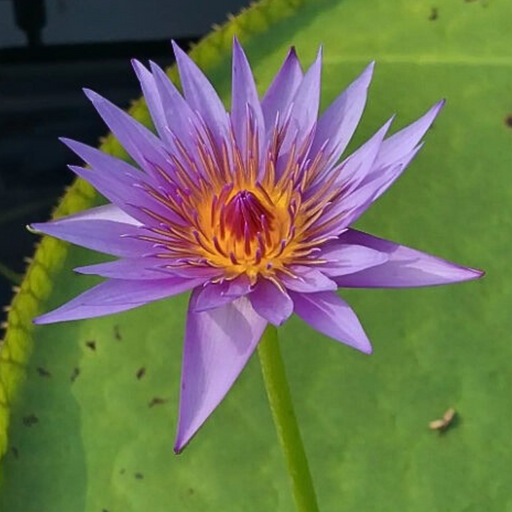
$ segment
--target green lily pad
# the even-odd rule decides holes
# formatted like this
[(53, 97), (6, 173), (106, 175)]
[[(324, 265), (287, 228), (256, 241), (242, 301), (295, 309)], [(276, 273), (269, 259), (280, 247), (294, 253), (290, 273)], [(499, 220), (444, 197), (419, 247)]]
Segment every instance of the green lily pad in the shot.
[[(370, 101), (353, 147), (365, 139), (394, 112), (399, 113), (397, 128), (417, 117), (439, 98), (446, 97), (449, 103), (428, 136), (425, 148), (398, 183), (365, 215), (359, 226), (365, 230), (462, 263), (488, 270), (485, 280), (456, 286), (416, 290), (351, 290), (343, 293), (358, 312), (375, 346), (371, 358), (327, 339), (293, 318), (281, 331), (281, 343), (322, 512), (395, 510), (471, 512), (512, 510), (508, 471), (512, 464), (511, 440), (512, 272), (510, 265), (512, 210), (512, 121), (512, 48), (510, 30), (512, 4), (503, 0), (428, 0), (351, 0), (295, 2), (278, 0), (258, 4), (203, 41), (192, 53), (227, 99), (229, 92), (229, 49), (233, 32), (241, 35), (262, 91), (269, 83), (288, 47), (294, 44), (305, 61), (310, 63), (320, 42), (325, 46), (323, 105), (327, 105), (371, 59), (378, 61)], [(0, 447), (3, 451), (0, 508), (9, 512), (94, 512), (293, 511), (293, 504), (256, 357), (251, 362), (228, 397), (181, 457), (172, 452), (176, 420), (182, 337), (187, 296), (167, 300), (127, 313), (101, 319), (33, 328), (29, 321), (38, 312), (60, 304), (96, 281), (72, 273), (71, 268), (100, 260), (96, 254), (44, 238), (12, 307), (0, 367)], [(89, 186), (77, 181), (56, 211), (59, 216), (90, 206), (98, 200)], [(456, 419), (443, 434), (429, 429), (429, 422), (442, 416), (449, 407), (456, 409)], [(103, 149), (121, 155), (118, 144), (108, 137)], [(134, 106), (136, 117), (149, 121), (143, 103)]]

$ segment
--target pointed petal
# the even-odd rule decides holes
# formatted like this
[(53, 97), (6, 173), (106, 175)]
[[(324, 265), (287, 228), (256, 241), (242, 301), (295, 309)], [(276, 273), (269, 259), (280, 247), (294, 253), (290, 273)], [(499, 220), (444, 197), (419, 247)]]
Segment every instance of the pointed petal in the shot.
[[(165, 72), (155, 63), (151, 62), (151, 68), (160, 97), (166, 124), (170, 131), (178, 137), (180, 141), (189, 151), (196, 152), (196, 133), (199, 123), (197, 116), (188, 103), (182, 96)], [(174, 148), (175, 144), (171, 136), (170, 141)]]
[(238, 377), (256, 347), (265, 328), (267, 322), (254, 312), (247, 298), (242, 297), (232, 303), (211, 311), (195, 313), (197, 292), (193, 292), (188, 313), (183, 358), (180, 404), (179, 422), (174, 451), (181, 452), (202, 425), (223, 399)]
[[(377, 199), (394, 183), (415, 157), (423, 145), (422, 138), (425, 133), (431, 125), (445, 103), (444, 100), (435, 105), (421, 118), (407, 127), (385, 140), (380, 146), (379, 151), (372, 168), (363, 181), (361, 185), (364, 185), (373, 181), (380, 183), (379, 188), (374, 197), (373, 202)], [(386, 175), (384, 180), (382, 174)]]
[(132, 309), (150, 302), (172, 296), (200, 285), (204, 281), (173, 277), (165, 280), (152, 281), (120, 280), (114, 279), (106, 281), (90, 289), (58, 308), (35, 319), (34, 324), (45, 324), (103, 316)]
[[(185, 221), (170, 208), (155, 199), (144, 190), (144, 186), (148, 184), (147, 180), (141, 179), (140, 172), (134, 177), (119, 171), (113, 166), (109, 172), (94, 170), (87, 168), (70, 165), (69, 169), (92, 185), (98, 192), (132, 217), (146, 225), (161, 227), (161, 218), (183, 225)], [(154, 217), (151, 213), (159, 215), (160, 219)]]
[(371, 353), (372, 349), (369, 341), (357, 317), (349, 305), (334, 292), (324, 292), (307, 294), (303, 294), (292, 292), (291, 294), (294, 304), (294, 312), (315, 329), (324, 334), (336, 340), (344, 343), (365, 353)]
[(362, 245), (344, 243), (339, 241), (327, 244), (318, 255), (318, 259), (327, 260), (327, 263), (321, 267), (322, 272), (331, 277), (340, 276), (354, 273), (372, 267), (383, 264), (388, 258), (387, 254), (381, 252)]
[(328, 141), (323, 150), (328, 158), (325, 165), (326, 169), (330, 169), (340, 157), (350, 141), (360, 120), (366, 103), (368, 88), (372, 77), (374, 66), (373, 61), (363, 72), (331, 105), (321, 116), (316, 129), (314, 141), (310, 150), (310, 155), (315, 156), (322, 147), (326, 141)]
[(315, 268), (300, 266), (292, 266), (290, 270), (294, 273), (296, 277), (292, 277), (288, 275), (282, 275), (280, 278), (283, 284), (288, 290), (304, 293), (315, 293), (323, 291), (333, 291), (338, 288), (337, 284), (319, 270)]
[(290, 155), (294, 146), (297, 152), (303, 153), (304, 157), (308, 154), (308, 147), (304, 152), (304, 147), (312, 142), (312, 134), (317, 122), (320, 99), (320, 92), (322, 61), (322, 48), (320, 48), (317, 57), (315, 61), (306, 72), (295, 93), (289, 106), (289, 111), (284, 114), (281, 123), (286, 121), (287, 125), (285, 136), (280, 148), (276, 166), (276, 174), (279, 178), (284, 171), (289, 160)]
[(247, 138), (248, 114), (252, 117), (253, 126), (258, 137), (260, 152), (264, 142), (265, 130), (263, 115), (259, 98), (250, 65), (244, 52), (235, 36), (233, 44), (232, 83), (232, 99), (231, 118), (236, 139), (243, 155), (245, 155), (247, 146), (251, 142), (246, 140)]
[(360, 184), (358, 188), (341, 201), (338, 211), (343, 211), (343, 216), (338, 223), (335, 223), (329, 234), (333, 234), (340, 233), (357, 220), (373, 203), (379, 197), (379, 193), (389, 182), (389, 173), (383, 173), (370, 182)]
[[(392, 117), (376, 134), (333, 171), (339, 174), (335, 185), (344, 189), (341, 198), (333, 203), (326, 211), (324, 215), (317, 220), (313, 227), (330, 225), (329, 231), (322, 234), (336, 235), (353, 222), (367, 209), (374, 199), (379, 189), (384, 183), (387, 178), (380, 175), (376, 180), (369, 183), (364, 183), (364, 179), (371, 169), (385, 135), (393, 119)], [(320, 182), (306, 193), (306, 197), (313, 195), (322, 184)]]
[(153, 165), (157, 165), (163, 169), (167, 169), (169, 165), (166, 154), (161, 141), (149, 130), (121, 109), (113, 104), (109, 101), (96, 93), (88, 89), (84, 89), (85, 94), (93, 104), (104, 121), (128, 153), (138, 164), (143, 169), (154, 174)]
[(356, 190), (358, 186), (364, 179), (371, 170), (378, 154), (381, 146), (394, 118), (392, 117), (365, 143), (360, 147), (351, 155), (336, 169), (339, 173), (339, 177), (337, 183), (345, 188), (347, 194), (352, 191)]
[(90, 209), (80, 213), (45, 223), (35, 223), (30, 225), (30, 229), (75, 244), (104, 253), (122, 257), (135, 257), (150, 252), (152, 245), (136, 238), (141, 234), (140, 224), (118, 208), (112, 205), (108, 205)]
[(204, 120), (214, 136), (218, 144), (222, 144), (222, 139), (227, 140), (228, 130), (229, 125), (226, 110), (215, 90), (204, 74), (186, 53), (173, 41), (172, 43), (179, 71), (182, 86), (186, 100), (193, 110), (197, 111)]
[(289, 295), (284, 291), (280, 289), (273, 283), (266, 279), (260, 279), (255, 288), (249, 296), (252, 306), (257, 313), (271, 323), (277, 326), (281, 325), (290, 317), (293, 312), (293, 303)]
[(385, 140), (382, 145), (375, 162), (375, 169), (384, 168), (399, 161), (415, 149), (445, 104), (444, 99), (432, 107), (426, 114), (416, 121)]
[(166, 129), (167, 123), (159, 91), (152, 73), (141, 63), (135, 59), (133, 59), (132, 64), (138, 79), (141, 85), (143, 95), (147, 105), (156, 129), (160, 137), (165, 141), (168, 137), (168, 133)]
[(376, 201), (382, 194), (386, 192), (401, 175), (416, 156), (423, 146), (423, 143), (421, 143), (393, 165), (386, 168), (375, 171), (371, 171), (363, 184), (374, 181), (380, 183), (373, 200)]
[(139, 258), (128, 258), (97, 264), (79, 267), (75, 268), (74, 271), (81, 274), (90, 275), (96, 275), (107, 278), (130, 280), (143, 280), (168, 279), (172, 272), (164, 268), (165, 262), (162, 258), (152, 257), (143, 257)]
[(293, 109), (290, 121), (290, 130), (292, 133), (295, 127), (304, 135), (308, 135), (315, 125), (317, 121), (320, 101), (320, 91), (322, 63), (322, 48), (320, 48), (315, 62), (310, 66), (298, 88), (293, 100)]
[(419, 287), (445, 284), (476, 279), (483, 275), (482, 271), (461, 266), (431, 255), (355, 230), (350, 229), (339, 238), (345, 243), (351, 243), (365, 246), (383, 253), (387, 256), (387, 262), (356, 273), (336, 278), (337, 283), (342, 287), (386, 288)]
[(148, 175), (142, 172), (121, 160), (89, 146), (73, 140), (63, 138), (60, 140), (85, 161), (92, 169), (72, 165), (68, 167), (76, 174), (88, 182), (110, 201), (133, 217), (145, 224), (153, 225), (158, 222), (152, 216), (147, 214), (143, 209), (148, 209), (162, 217), (183, 225), (183, 220), (176, 213), (149, 195), (145, 189), (150, 188), (154, 190), (158, 189), (158, 183)]
[(262, 109), (267, 130), (273, 129), (276, 119), (277, 114), (284, 115), (303, 78), (301, 67), (294, 46), (289, 51), (289, 52), (281, 68), (264, 96), (262, 100)]
[(134, 179), (145, 179), (148, 183), (152, 180), (139, 170), (128, 163), (104, 152), (96, 148), (87, 145), (78, 141), (66, 138), (60, 138), (60, 141), (80, 157), (83, 161), (96, 170), (109, 174), (113, 168), (116, 173), (122, 173)]

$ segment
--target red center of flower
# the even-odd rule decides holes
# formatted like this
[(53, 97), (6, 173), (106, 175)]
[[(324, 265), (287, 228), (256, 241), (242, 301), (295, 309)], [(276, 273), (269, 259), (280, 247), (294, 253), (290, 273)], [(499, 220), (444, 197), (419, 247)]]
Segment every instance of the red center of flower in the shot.
[(254, 239), (258, 234), (266, 234), (271, 228), (271, 223), (274, 217), (254, 194), (246, 190), (241, 190), (228, 202), (224, 210), (224, 221), (226, 226), (237, 239)]

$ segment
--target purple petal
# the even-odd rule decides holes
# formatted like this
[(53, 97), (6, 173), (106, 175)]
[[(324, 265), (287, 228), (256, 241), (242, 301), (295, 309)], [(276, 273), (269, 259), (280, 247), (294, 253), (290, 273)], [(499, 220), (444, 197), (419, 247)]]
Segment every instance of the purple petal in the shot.
[(267, 131), (274, 128), (277, 114), (283, 115), (287, 110), (293, 97), (295, 94), (303, 78), (303, 74), (294, 47), (292, 47), (289, 52), (281, 68), (263, 98), (261, 104)]
[(255, 288), (249, 296), (252, 306), (257, 313), (271, 323), (278, 326), (283, 324), (289, 318), (293, 312), (293, 303), (289, 295), (284, 291), (280, 289), (273, 283), (267, 279), (261, 278), (258, 282)]
[(354, 191), (341, 201), (337, 211), (341, 211), (345, 214), (338, 222), (334, 224), (328, 235), (339, 233), (346, 229), (350, 225), (354, 223), (373, 203), (379, 197), (379, 193), (389, 182), (389, 173), (383, 173), (370, 182), (362, 184)]
[(159, 91), (152, 73), (143, 65), (138, 61), (133, 58), (132, 63), (133, 67), (141, 85), (144, 98), (156, 129), (160, 137), (164, 140), (168, 139), (167, 123)]
[[(333, 171), (339, 174), (336, 185), (344, 189), (342, 197), (332, 204), (322, 217), (317, 220), (314, 226), (331, 226), (324, 236), (337, 235), (367, 209), (376, 196), (378, 190), (385, 182), (385, 176), (378, 177), (375, 181), (363, 185), (362, 182), (372, 167), (384, 137), (393, 119), (390, 119), (376, 134)], [(308, 195), (313, 195), (322, 184), (318, 184), (308, 191)]]
[(140, 258), (128, 258), (97, 264), (75, 268), (74, 271), (81, 274), (90, 275), (97, 275), (103, 277), (115, 279), (134, 280), (143, 280), (168, 279), (173, 272), (163, 268), (166, 262), (164, 259), (155, 257), (142, 257)]
[(121, 109), (91, 90), (83, 89), (86, 95), (94, 105), (100, 115), (124, 148), (128, 153), (138, 164), (143, 169), (154, 174), (153, 165), (157, 165), (165, 170), (169, 165), (167, 157), (161, 141), (149, 130)]
[(243, 296), (232, 303), (211, 311), (195, 313), (198, 291), (193, 291), (189, 307), (183, 357), (179, 422), (175, 446), (175, 452), (180, 453), (229, 391), (255, 349), (266, 326), (266, 321), (255, 313), (248, 300)]
[(350, 196), (350, 192), (356, 190), (358, 186), (364, 179), (371, 170), (377, 156), (386, 134), (389, 129), (394, 117), (392, 117), (364, 144), (344, 161), (335, 171), (339, 172), (339, 177), (337, 183), (345, 188), (345, 194)]
[[(295, 145), (297, 152), (301, 151), (311, 135), (317, 122), (320, 99), (320, 91), (322, 60), (322, 48), (320, 48), (316, 59), (304, 76), (295, 93), (290, 104), (290, 110), (287, 129), (286, 134), (282, 143), (279, 156), (276, 167), (276, 175), (279, 177), (286, 167), (292, 147)], [(283, 119), (288, 117), (287, 112)], [(303, 155), (308, 155), (306, 150)]]
[(215, 90), (204, 74), (188, 55), (173, 42), (173, 47), (179, 71), (181, 82), (186, 100), (192, 108), (200, 114), (210, 129), (220, 147), (223, 140), (227, 140), (227, 136), (229, 132), (229, 126), (227, 113), (220, 99)]
[(327, 171), (338, 160), (350, 141), (362, 115), (366, 102), (368, 88), (372, 77), (374, 66), (373, 61), (363, 72), (331, 105), (321, 116), (317, 126), (313, 143), (309, 154), (315, 156), (327, 140), (328, 141), (323, 150), (328, 157), (325, 167)]
[(371, 171), (367, 177), (363, 182), (364, 185), (373, 181), (376, 183), (380, 183), (379, 187), (375, 187), (376, 191), (373, 201), (377, 200), (382, 194), (388, 190), (391, 186), (401, 175), (418, 153), (423, 146), (423, 143), (421, 143), (393, 165), (386, 168), (375, 171)]
[[(162, 218), (184, 226), (184, 220), (170, 208), (155, 199), (144, 190), (149, 183), (140, 172), (133, 176), (120, 170), (113, 166), (107, 172), (70, 165), (69, 169), (92, 185), (101, 194), (132, 217), (146, 225), (160, 227)], [(156, 219), (152, 214), (157, 214)]]
[(60, 141), (68, 147), (82, 159), (86, 163), (96, 170), (101, 171), (108, 175), (111, 172), (119, 173), (128, 176), (133, 180), (144, 180), (149, 183), (152, 183), (151, 178), (126, 162), (104, 152), (75, 140), (60, 137)]
[(389, 288), (432, 286), (476, 279), (483, 275), (482, 271), (461, 266), (425, 253), (355, 230), (350, 229), (339, 238), (345, 243), (362, 245), (384, 253), (388, 259), (386, 263), (352, 274), (337, 278), (337, 283), (342, 287)]
[(232, 99), (231, 118), (236, 139), (243, 155), (245, 155), (247, 146), (251, 142), (246, 140), (247, 136), (248, 117), (249, 113), (252, 117), (253, 126), (258, 137), (260, 151), (264, 143), (265, 131), (264, 121), (261, 106), (253, 76), (249, 63), (245, 54), (235, 36), (233, 46), (232, 81)]
[[(383, 141), (371, 170), (365, 178), (362, 184), (377, 180), (382, 183), (373, 200), (378, 199), (397, 179), (412, 161), (423, 145), (420, 141), (442, 108), (445, 102), (443, 100), (432, 107), (423, 117), (387, 139)], [(383, 184), (381, 174), (386, 174)]]
[(283, 284), (288, 290), (304, 293), (315, 293), (323, 291), (332, 291), (338, 288), (337, 284), (319, 270), (320, 269), (295, 265), (297, 266), (292, 266), (290, 270), (297, 276), (293, 277), (283, 274), (280, 278)]
[(198, 312), (214, 309), (232, 302), (238, 298), (249, 293), (251, 288), (249, 279), (244, 275), (242, 275), (231, 281), (224, 281), (221, 283), (209, 283), (202, 289), (198, 291), (195, 303), (195, 311)]
[(354, 273), (372, 267), (383, 264), (388, 258), (387, 254), (381, 252), (361, 245), (350, 244), (338, 241), (328, 243), (324, 246), (318, 256), (319, 259), (328, 261), (321, 268), (322, 272), (331, 277), (335, 277)]
[(87, 181), (110, 201), (131, 215), (145, 224), (161, 224), (156, 219), (144, 211), (148, 210), (183, 226), (184, 220), (170, 209), (149, 195), (145, 189), (159, 190), (159, 186), (157, 180), (133, 167), (127, 163), (89, 146), (73, 140), (63, 138), (60, 140), (92, 167), (92, 169), (74, 166), (68, 166), (73, 172)]
[(290, 292), (294, 303), (294, 312), (315, 329), (324, 334), (336, 340), (344, 343), (365, 353), (372, 353), (371, 345), (357, 317), (349, 305), (334, 292), (325, 292), (305, 294)]
[(195, 302), (195, 307), (194, 311), (198, 313), (218, 308), (234, 301), (238, 297), (225, 295), (229, 285), (226, 281), (219, 283), (209, 283), (201, 289), (197, 289), (197, 294)]
[(251, 284), (249, 279), (246, 274), (242, 274), (236, 278), (227, 282), (226, 295), (234, 297), (237, 297), (248, 294), (251, 289)]
[(422, 117), (416, 121), (387, 139), (382, 144), (375, 162), (375, 169), (383, 168), (388, 166), (397, 162), (414, 150), (441, 110), (445, 103), (443, 99), (435, 105)]
[[(169, 136), (169, 131), (179, 137), (181, 143), (193, 154), (196, 150), (196, 134), (199, 124), (197, 116), (188, 103), (182, 96), (164, 71), (158, 66), (151, 61), (151, 69), (159, 92), (167, 127), (167, 131)], [(175, 144), (171, 137), (173, 147)]]
[(120, 280), (114, 279), (106, 281), (92, 288), (60, 307), (35, 319), (34, 324), (45, 324), (103, 316), (132, 309), (150, 302), (172, 296), (183, 292), (202, 284), (202, 280), (191, 280), (183, 278), (172, 277), (165, 280), (151, 281), (129, 280)]
[(293, 109), (290, 121), (290, 128), (292, 132), (295, 125), (301, 133), (307, 136), (317, 122), (320, 99), (321, 70), (322, 68), (322, 48), (320, 48), (315, 62), (310, 66), (298, 88), (293, 98)]
[(297, 141), (298, 147), (308, 137), (317, 123), (320, 100), (321, 72), (322, 66), (322, 48), (320, 48), (317, 57), (315, 61), (306, 72), (293, 97), (291, 103), (291, 112), (287, 132), (281, 152), (286, 153), (293, 142)]
[(45, 223), (36, 223), (29, 225), (32, 230), (97, 251), (121, 257), (137, 257), (147, 253), (151, 250), (152, 245), (136, 238), (141, 235), (140, 224), (118, 208), (112, 205), (108, 205), (86, 210), (80, 213)]

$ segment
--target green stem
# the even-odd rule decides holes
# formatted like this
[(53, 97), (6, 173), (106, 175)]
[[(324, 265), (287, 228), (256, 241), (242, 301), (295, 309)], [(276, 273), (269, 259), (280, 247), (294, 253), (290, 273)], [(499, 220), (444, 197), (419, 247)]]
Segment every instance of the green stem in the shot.
[(277, 329), (272, 326), (268, 326), (259, 344), (258, 351), (268, 398), (279, 440), (286, 462), (291, 481), (295, 501), (298, 512), (318, 512), (318, 506), (311, 476), (293, 406), (284, 366), (278, 342)]

